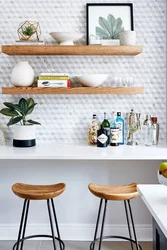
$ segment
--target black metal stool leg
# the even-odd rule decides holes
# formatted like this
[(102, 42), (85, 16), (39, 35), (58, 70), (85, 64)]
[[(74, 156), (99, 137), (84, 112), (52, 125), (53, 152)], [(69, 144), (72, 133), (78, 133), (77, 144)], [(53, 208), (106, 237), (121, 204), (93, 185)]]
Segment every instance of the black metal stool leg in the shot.
[(50, 223), (52, 235), (53, 243), (54, 250), (56, 250), (56, 246), (55, 237), (54, 231), (52, 218), (50, 206), (50, 201), (48, 198), (47, 202), (49, 217)]
[[(53, 199), (52, 197), (51, 201), (53, 212), (54, 217), (57, 231), (58, 238), (61, 239), (58, 225), (57, 219), (56, 212)], [(63, 250), (63, 246), (62, 246), (60, 241), (59, 240), (60, 250)]]
[[(26, 208), (27, 200), (24, 200), (22, 212), (20, 224), (18, 236), (16, 250), (19, 250), (19, 246), (21, 235), (23, 225), (25, 213)], [(13, 248), (14, 250), (14, 245)]]
[[(130, 225), (128, 212), (127, 207), (126, 201), (127, 202), (125, 199), (124, 202), (125, 210), (127, 222), (129, 234), (130, 239), (132, 240), (132, 237)], [(132, 250), (134, 249), (133, 246), (133, 245), (132, 241), (130, 241), (131, 247)]]
[[(96, 239), (97, 235), (98, 228), (100, 217), (101, 211), (103, 200), (102, 198), (100, 201), (98, 213), (96, 224), (96, 226), (94, 236), (94, 241)], [(92, 245), (92, 246), (91, 250), (94, 250), (95, 244), (94, 242)]]
[[(24, 239), (27, 222), (28, 215), (29, 207), (30, 200), (27, 200), (26, 210), (25, 213), (25, 217), (23, 229), (22, 237), (20, 238)], [(23, 248), (23, 246), (24, 240), (21, 242), (21, 246), (20, 250), (24, 249)]]
[(128, 200), (128, 203), (130, 215), (131, 219), (132, 225), (134, 236), (136, 247), (137, 250), (139, 250), (139, 245), (137, 239), (135, 228), (133, 218), (131, 207), (130, 202), (130, 200)]
[(104, 225), (106, 212), (107, 204), (107, 200), (105, 200), (104, 211), (102, 221), (101, 230), (100, 237), (99, 246), (98, 250), (102, 249), (101, 248), (101, 246), (103, 234)]

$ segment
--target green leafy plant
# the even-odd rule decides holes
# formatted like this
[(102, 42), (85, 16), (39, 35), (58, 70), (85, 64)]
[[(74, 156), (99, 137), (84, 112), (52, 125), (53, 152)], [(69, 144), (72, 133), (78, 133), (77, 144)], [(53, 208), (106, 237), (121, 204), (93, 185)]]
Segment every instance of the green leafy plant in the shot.
[(31, 36), (34, 32), (35, 31), (33, 27), (31, 25), (26, 27), (25, 28), (22, 32), (23, 34), (27, 36)]
[(30, 125), (35, 124), (40, 125), (40, 123), (29, 119), (30, 120), (27, 120), (27, 116), (32, 113), (36, 104), (32, 98), (27, 99), (21, 98), (17, 104), (13, 104), (9, 102), (4, 102), (4, 105), (8, 108), (4, 108), (0, 110), (0, 113), (3, 115), (11, 117), (8, 123), (7, 122), (7, 126), (10, 126), (20, 122), (21, 125)]
[(122, 22), (121, 18), (117, 18), (117, 19), (111, 14), (109, 14), (106, 19), (103, 17), (99, 17), (99, 23), (100, 27), (97, 27), (96, 25), (96, 35), (97, 35), (103, 39), (119, 39), (120, 34), (123, 30), (124, 32), (124, 27), (122, 27), (123, 22)]

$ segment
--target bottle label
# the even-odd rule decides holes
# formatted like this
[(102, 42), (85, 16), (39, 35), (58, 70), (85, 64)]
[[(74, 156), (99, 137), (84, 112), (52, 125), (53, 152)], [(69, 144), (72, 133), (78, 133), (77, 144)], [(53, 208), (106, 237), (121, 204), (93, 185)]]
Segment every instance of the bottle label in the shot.
[(119, 137), (119, 129), (117, 128), (111, 128), (111, 143), (119, 143), (120, 142)]
[(119, 138), (118, 137), (118, 142), (122, 142), (123, 140), (122, 136), (123, 138), (122, 131), (122, 122), (117, 122), (116, 125), (119, 130), (118, 136)]
[(107, 142), (108, 138), (105, 134), (101, 134), (101, 135), (97, 137), (97, 140), (101, 142), (99, 143), (105, 144)]

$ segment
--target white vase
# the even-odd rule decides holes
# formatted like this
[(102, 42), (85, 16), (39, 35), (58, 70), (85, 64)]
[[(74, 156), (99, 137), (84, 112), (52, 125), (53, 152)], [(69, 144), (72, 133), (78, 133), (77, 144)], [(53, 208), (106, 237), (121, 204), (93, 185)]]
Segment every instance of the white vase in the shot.
[(102, 41), (102, 45), (111, 45), (116, 46), (120, 45), (120, 40), (118, 39), (103, 39)]
[(18, 62), (14, 68), (13, 67), (11, 78), (11, 82), (14, 86), (27, 87), (32, 85), (34, 81), (34, 72), (32, 68), (27, 61), (21, 61), (19, 62)]
[(128, 46), (137, 44), (136, 43), (136, 32), (134, 31), (124, 31), (120, 33), (120, 44), (122, 45), (126, 45)]
[(35, 132), (36, 126), (34, 125), (15, 125), (14, 128), (13, 142), (13, 146), (18, 147), (28, 147), (35, 146), (36, 144), (36, 137)]

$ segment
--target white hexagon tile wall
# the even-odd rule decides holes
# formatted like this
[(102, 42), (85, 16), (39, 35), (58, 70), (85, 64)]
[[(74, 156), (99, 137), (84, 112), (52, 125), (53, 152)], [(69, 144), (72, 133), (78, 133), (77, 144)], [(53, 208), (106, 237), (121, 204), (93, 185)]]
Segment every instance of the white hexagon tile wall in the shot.
[[(126, 113), (133, 109), (142, 114), (142, 122), (145, 114), (150, 114), (157, 117), (160, 124), (160, 141), (164, 141), (166, 137), (166, 106), (165, 59), (165, 0), (139, 0), (128, 1), (122, 0), (114, 2), (123, 3), (132, 2), (134, 6), (134, 27), (137, 34), (137, 44), (144, 46), (144, 53), (137, 56), (35, 56), (9, 56), (0, 54), (0, 82), (1, 86), (11, 86), (10, 80), (11, 72), (17, 61), (22, 60), (29, 61), (35, 72), (36, 76), (43, 72), (68, 72), (70, 76), (80, 75), (86, 73), (107, 73), (109, 77), (105, 85), (112, 86), (114, 77), (119, 77), (123, 78), (129, 76), (133, 77), (135, 86), (143, 86), (145, 89), (145, 95), (42, 95), (31, 95), (38, 104), (31, 118), (40, 121), (42, 125), (37, 128), (37, 136), (38, 142), (55, 142), (82, 143), (87, 142), (87, 130), (92, 118), (92, 114), (95, 112), (101, 121), (103, 118), (103, 112), (108, 112), (110, 118), (113, 110), (122, 112), (124, 118)], [(0, 44), (13, 44), (18, 39), (17, 34), (17, 29), (20, 23), (25, 20), (36, 20), (40, 22), (43, 37), (49, 43), (54, 43), (54, 40), (49, 36), (49, 32), (54, 31), (76, 31), (83, 32), (85, 35), (79, 43), (86, 44), (86, 0), (40, 0), (16, 0), (18, 1), (8, 0), (4, 1), (0, 0)], [(11, 128), (6, 128), (7, 118), (0, 115), (0, 128), (3, 129), (8, 140), (11, 138)], [(0, 108), (2, 108), (4, 101), (18, 101), (21, 95), (0, 95)], [(141, 143), (144, 140), (142, 131), (138, 136)], [(100, 2), (109, 3), (112, 1), (88, 1), (94, 3)], [(23, 96), (28, 98), (28, 95)]]

